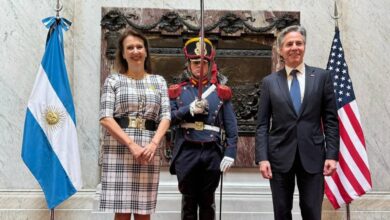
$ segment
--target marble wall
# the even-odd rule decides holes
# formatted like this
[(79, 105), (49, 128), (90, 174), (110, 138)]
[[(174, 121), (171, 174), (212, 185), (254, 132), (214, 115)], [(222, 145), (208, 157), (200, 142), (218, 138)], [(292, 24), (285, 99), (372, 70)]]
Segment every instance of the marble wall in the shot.
[[(47, 31), (40, 21), (43, 18), (54, 15), (55, 1), (41, 0), (24, 1), (18, 0), (0, 0), (0, 62), (2, 67), (0, 71), (0, 129), (0, 192), (39, 190), (39, 186), (21, 160), (20, 155), (26, 106), (36, 75), (43, 52)], [(368, 154), (372, 175), (374, 192), (390, 193), (390, 162), (386, 158), (390, 157), (390, 135), (388, 135), (390, 124), (390, 89), (388, 85), (390, 74), (386, 52), (390, 47), (388, 34), (390, 30), (388, 13), (390, 5), (386, 0), (353, 0), (345, 1), (338, 0), (341, 17), (339, 22), (344, 49), (351, 76), (353, 81), (367, 143)], [(84, 185), (82, 190), (93, 191), (99, 181), (98, 153), (99, 145), (99, 130), (98, 117), (100, 74), (101, 7), (122, 7), (180, 9), (199, 9), (199, 1), (165, 0), (74, 0), (72, 1), (63, 1), (64, 9), (60, 15), (74, 22), (71, 29), (65, 33), (66, 62), (75, 104)], [(266, 1), (260, 0), (215, 0), (205, 2), (205, 9), (226, 10), (252, 10), (301, 11), (301, 24), (307, 28), (308, 33), (306, 57), (306, 63), (321, 67), (326, 65), (334, 32), (334, 22), (330, 16), (333, 12), (333, 1), (299, 0), (295, 1), (281, 0)], [(256, 173), (247, 173), (256, 177), (246, 179), (242, 181), (266, 183), (258, 178)]]

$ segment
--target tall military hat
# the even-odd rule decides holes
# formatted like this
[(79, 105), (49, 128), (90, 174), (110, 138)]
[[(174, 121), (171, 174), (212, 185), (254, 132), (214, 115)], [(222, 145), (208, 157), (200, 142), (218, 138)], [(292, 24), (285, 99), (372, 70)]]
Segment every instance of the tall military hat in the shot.
[[(186, 58), (189, 59), (197, 59), (201, 57), (201, 46), (200, 37), (194, 37), (196, 38), (192, 38), (187, 41), (184, 46), (184, 53)], [(205, 59), (210, 61), (214, 59), (215, 55), (215, 51), (213, 46), (210, 40), (206, 38), (204, 38), (204, 44), (205, 42), (204, 51), (204, 57)]]

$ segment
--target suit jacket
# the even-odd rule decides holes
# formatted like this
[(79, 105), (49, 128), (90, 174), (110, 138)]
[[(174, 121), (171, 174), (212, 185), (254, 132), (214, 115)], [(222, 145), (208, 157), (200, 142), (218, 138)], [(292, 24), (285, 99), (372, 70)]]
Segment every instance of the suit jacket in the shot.
[(284, 69), (266, 76), (263, 80), (261, 88), (260, 103), (258, 114), (256, 136), (255, 159), (256, 163), (265, 160), (269, 161), (273, 172), (288, 172), (294, 163), (295, 156), (298, 149), (303, 168), (309, 173), (315, 173), (322, 172), (325, 159), (331, 159), (338, 160), (339, 146), (339, 128), (336, 104), (330, 72), (319, 68), (312, 67), (305, 65), (305, 88), (303, 100), (301, 105), (300, 112), (297, 114), (294, 109), (287, 82), (286, 70)]

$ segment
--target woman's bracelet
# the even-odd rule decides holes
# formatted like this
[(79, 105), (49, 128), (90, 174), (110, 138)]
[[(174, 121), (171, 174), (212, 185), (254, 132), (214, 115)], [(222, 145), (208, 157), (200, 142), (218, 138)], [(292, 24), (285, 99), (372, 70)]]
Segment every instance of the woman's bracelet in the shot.
[(129, 148), (133, 143), (134, 145), (134, 142), (128, 142), (127, 146), (128, 145)]
[(160, 146), (159, 145), (156, 141), (152, 140), (151, 139), (151, 143), (155, 144), (156, 146)]

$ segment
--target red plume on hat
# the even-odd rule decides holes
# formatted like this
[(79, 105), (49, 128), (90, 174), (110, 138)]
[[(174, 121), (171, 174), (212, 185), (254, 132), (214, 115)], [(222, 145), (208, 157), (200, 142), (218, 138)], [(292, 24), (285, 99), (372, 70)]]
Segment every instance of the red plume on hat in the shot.
[(212, 84), (216, 84), (218, 81), (217, 77), (218, 73), (218, 68), (216, 63), (214, 62), (213, 62), (211, 70), (211, 77), (210, 81)]

